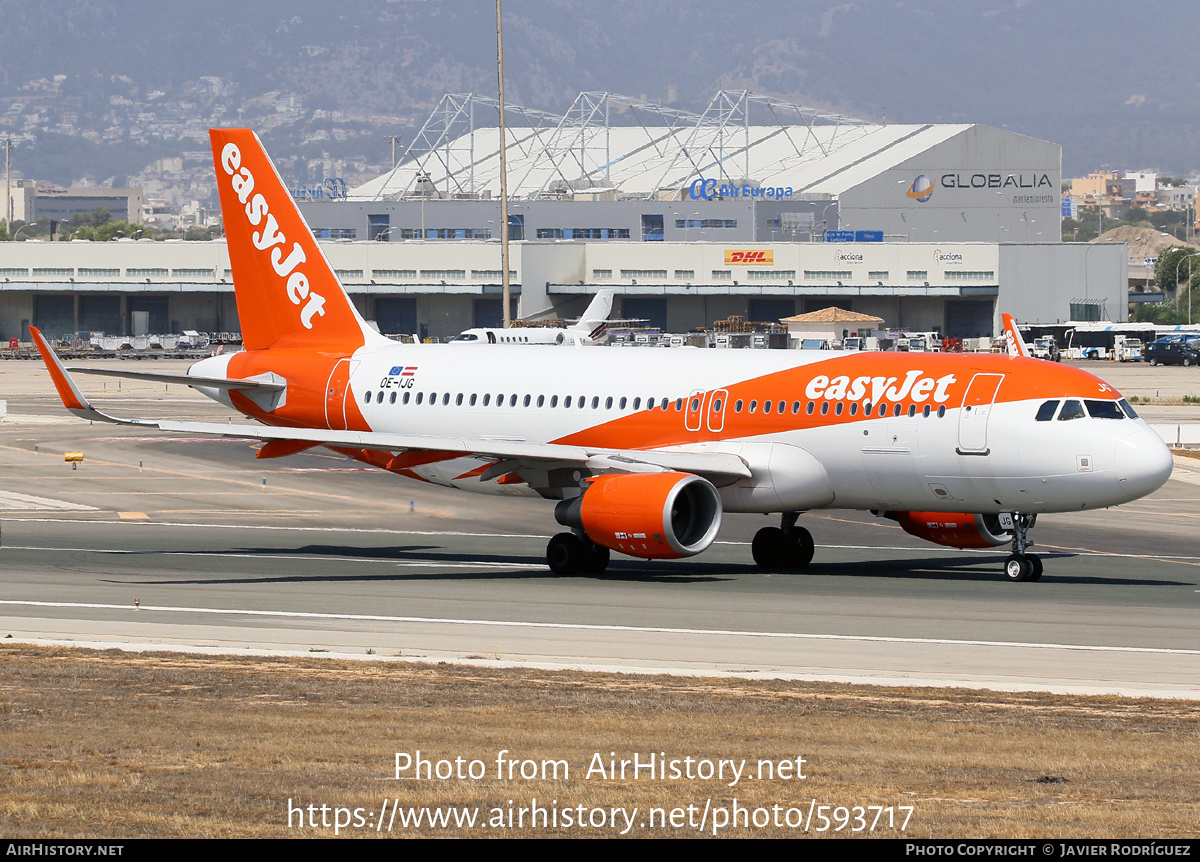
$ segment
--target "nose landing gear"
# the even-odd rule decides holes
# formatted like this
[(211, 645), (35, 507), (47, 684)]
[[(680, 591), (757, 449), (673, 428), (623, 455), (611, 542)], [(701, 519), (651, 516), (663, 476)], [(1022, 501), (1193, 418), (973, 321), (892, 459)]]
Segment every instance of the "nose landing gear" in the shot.
[(1038, 581), (1043, 574), (1043, 565), (1040, 557), (1025, 551), (1034, 544), (1028, 538), (1027, 532), (1036, 524), (1036, 516), (1013, 512), (1012, 517), (1013, 525), (1012, 554), (1005, 560), (1004, 571), (1008, 579), (1015, 582)]

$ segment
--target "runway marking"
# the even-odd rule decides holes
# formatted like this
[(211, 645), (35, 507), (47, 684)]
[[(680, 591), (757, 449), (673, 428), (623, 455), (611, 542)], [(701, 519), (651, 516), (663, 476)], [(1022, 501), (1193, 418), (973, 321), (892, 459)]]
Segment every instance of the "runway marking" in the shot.
[[(427, 536), (440, 536), (494, 538), (545, 539), (549, 537), (541, 534), (478, 533), (454, 531), (402, 530), (381, 528), (329, 527), (313, 527), (285, 525), (207, 524), (179, 522), (153, 521), (152, 526), (161, 526), (208, 529), (233, 529), (313, 532), (381, 534)], [(100, 520), (89, 520), (46, 518), (20, 518), (21, 523), (59, 523), (76, 524), (80, 523), (95, 524), (122, 525), (122, 521)]]
[(97, 507), (73, 503), (9, 491), (0, 491), (0, 509), (13, 510), (55, 510), (78, 511), (98, 511)]
[[(1200, 656), (1200, 650), (1144, 647), (991, 641), (938, 638), (918, 638), (878, 636), (681, 628), (574, 623), (445, 618), (432, 618), (363, 614), (341, 614), (317, 612), (140, 605), (136, 612), (190, 613), (195, 614), (248, 616), (333, 621), (410, 623), (515, 628), (526, 628), (659, 634), (747, 637), (792, 640), (814, 640), (947, 646), (972, 646), (1065, 651), (1088, 651), (1191, 656)], [(67, 608), (131, 611), (132, 607), (126, 604), (0, 600), (0, 605), (31, 607)]]
[(384, 564), (399, 567), (417, 567), (467, 569), (507, 569), (546, 570), (545, 564), (501, 561), (485, 561), (458, 563), (390, 558), (325, 555), (316, 556), (310, 555), (302, 556), (293, 554), (241, 553), (222, 551), (153, 551), (121, 549), (75, 548), (10, 545), (4, 549), (45, 552), (60, 552), (139, 556), (186, 556), (270, 560)]
[(145, 513), (141, 512), (118, 512), (117, 514), (120, 519), (125, 520), (148, 520), (149, 516)]
[[(474, 538), (507, 538), (544, 540), (549, 536), (542, 534), (479, 533), (455, 531), (403, 530), (376, 528), (276, 525), (208, 524), (182, 522), (152, 521), (145, 525), (202, 529), (227, 529), (376, 534), (415, 536), (440, 536)], [(988, 549), (961, 549), (938, 546), (897, 546), (854, 544), (818, 544), (817, 547), (838, 550), (878, 550), (926, 553), (1001, 555), (1008, 553), (1004, 546)], [(1200, 556), (1188, 555), (1143, 555), (1100, 551), (1043, 544), (1039, 547), (1060, 549), (1060, 553), (1067, 553), (1083, 556), (1107, 557), (1200, 564)], [(127, 522), (96, 519), (18, 518), (9, 523), (47, 523), (127, 525)], [(749, 541), (715, 541), (713, 545), (750, 546)]]

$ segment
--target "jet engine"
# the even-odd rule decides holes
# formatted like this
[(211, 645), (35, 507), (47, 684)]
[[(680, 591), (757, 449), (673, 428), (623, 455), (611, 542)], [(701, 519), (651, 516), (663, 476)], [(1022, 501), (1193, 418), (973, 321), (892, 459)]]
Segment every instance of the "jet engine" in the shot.
[(995, 514), (982, 514), (902, 511), (883, 513), (888, 517), (898, 522), (907, 533), (941, 545), (958, 548), (986, 548), (1009, 544), (1012, 540), (1012, 532), (1001, 526), (1000, 516)]
[(560, 524), (583, 530), (592, 541), (609, 549), (644, 559), (685, 557), (700, 553), (710, 546), (720, 528), (722, 517), (721, 499), (715, 487), (699, 476), (677, 472), (610, 474), (591, 479), (582, 496), (559, 502), (554, 514)]

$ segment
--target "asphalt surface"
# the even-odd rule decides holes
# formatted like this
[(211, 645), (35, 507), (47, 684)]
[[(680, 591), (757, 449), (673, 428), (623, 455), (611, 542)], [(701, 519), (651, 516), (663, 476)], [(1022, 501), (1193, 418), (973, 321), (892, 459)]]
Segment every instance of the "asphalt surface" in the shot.
[[(818, 543), (814, 563), (802, 574), (763, 574), (749, 560), (752, 533), (775, 519), (729, 515), (715, 547), (691, 560), (649, 563), (616, 556), (605, 576), (555, 577), (544, 567), (545, 542), (557, 529), (549, 502), (456, 493), (361, 467), (333, 454), (307, 453), (283, 459), (256, 460), (250, 442), (187, 439), (76, 420), (58, 406), (41, 365), (8, 362), (0, 367), (0, 398), (8, 398), (8, 416), (0, 421), (0, 634), (31, 641), (250, 652), (330, 654), (657, 672), (721, 674), (1179, 697), (1200, 698), (1200, 545), (1195, 541), (1200, 460), (1178, 457), (1175, 476), (1154, 496), (1116, 509), (1042, 517), (1032, 535), (1046, 569), (1040, 583), (1009, 584), (999, 569), (1007, 550), (971, 552), (932, 546), (869, 514), (831, 510), (802, 517)], [(82, 379), (85, 393), (116, 413), (224, 421), (229, 412), (182, 387)], [(1102, 364), (1096, 370), (1129, 395), (1157, 384), (1187, 393), (1198, 370)], [(1181, 421), (1200, 420), (1200, 410), (1191, 404), (1148, 408)], [(63, 462), (67, 450), (85, 453), (79, 470)]]

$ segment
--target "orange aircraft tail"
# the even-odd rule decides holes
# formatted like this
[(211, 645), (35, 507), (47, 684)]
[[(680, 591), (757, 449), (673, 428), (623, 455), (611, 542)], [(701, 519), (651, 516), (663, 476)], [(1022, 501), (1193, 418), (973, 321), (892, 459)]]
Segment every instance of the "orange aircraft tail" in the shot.
[(243, 341), (246, 350), (299, 347), (350, 354), (373, 337), (342, 287), (254, 131), (246, 129), (212, 129), (210, 135)]

